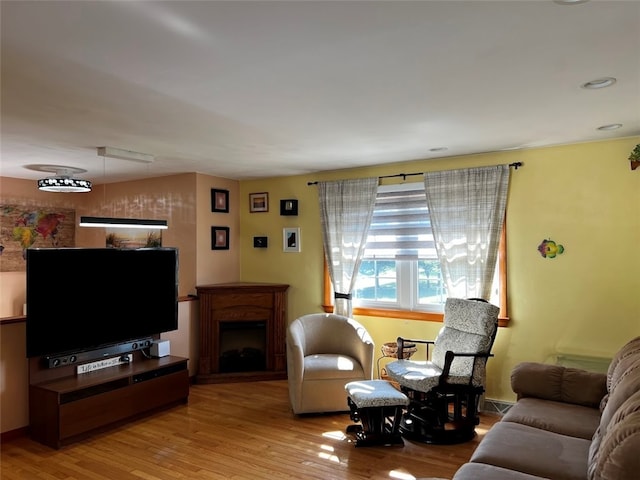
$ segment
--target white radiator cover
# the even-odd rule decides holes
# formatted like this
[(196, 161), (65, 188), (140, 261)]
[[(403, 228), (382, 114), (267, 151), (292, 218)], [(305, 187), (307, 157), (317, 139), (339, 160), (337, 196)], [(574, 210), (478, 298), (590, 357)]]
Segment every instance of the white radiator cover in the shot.
[(556, 358), (556, 364), (561, 365), (566, 367), (577, 368), (589, 371), (601, 373), (606, 373), (612, 359), (610, 358), (589, 356), (569, 354), (558, 354)]

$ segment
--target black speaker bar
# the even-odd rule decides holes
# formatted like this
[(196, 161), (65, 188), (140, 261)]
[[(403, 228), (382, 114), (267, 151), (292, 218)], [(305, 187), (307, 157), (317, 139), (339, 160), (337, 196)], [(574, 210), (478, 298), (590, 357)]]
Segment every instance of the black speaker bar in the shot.
[(152, 342), (152, 336), (140, 339), (134, 340), (93, 350), (44, 357), (44, 361), (47, 368), (54, 368), (94, 361), (111, 357), (150, 347)]

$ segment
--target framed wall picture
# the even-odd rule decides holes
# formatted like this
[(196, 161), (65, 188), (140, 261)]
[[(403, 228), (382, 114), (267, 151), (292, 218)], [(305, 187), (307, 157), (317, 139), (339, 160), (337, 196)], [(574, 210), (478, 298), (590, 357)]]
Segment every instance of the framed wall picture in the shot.
[(229, 213), (229, 190), (211, 189), (211, 212), (220, 212)]
[(229, 250), (229, 241), (230, 227), (215, 226), (211, 226), (211, 250)]
[(253, 244), (254, 248), (267, 248), (268, 246), (268, 237), (266, 236), (257, 236), (253, 237)]
[(301, 247), (300, 228), (283, 228), (283, 252), (301, 252)]
[(280, 216), (298, 216), (298, 199), (284, 199), (280, 201)]
[(249, 193), (250, 211), (251, 213), (260, 212), (268, 212), (268, 192), (261, 192), (259, 193)]

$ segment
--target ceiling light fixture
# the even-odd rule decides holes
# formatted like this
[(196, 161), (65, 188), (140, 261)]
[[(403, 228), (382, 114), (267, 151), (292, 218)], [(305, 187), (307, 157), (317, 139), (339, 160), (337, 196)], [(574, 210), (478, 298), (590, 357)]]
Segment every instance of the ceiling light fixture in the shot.
[(39, 179), (37, 183), (39, 190), (50, 192), (65, 193), (73, 193), (90, 192), (92, 188), (92, 183), (87, 180), (73, 178), (74, 173), (83, 173), (87, 170), (71, 167), (47, 166), (43, 166), (39, 170), (55, 172), (56, 176)]
[(168, 225), (166, 220), (138, 219), (106, 217), (81, 216), (79, 226), (84, 227), (124, 228), (158, 229), (168, 229)]
[[(166, 220), (141, 219), (109, 217), (81, 216), (79, 224), (80, 227), (124, 228), (131, 229), (168, 229), (168, 224)], [(152, 155), (124, 150), (111, 147), (97, 147), (98, 155), (103, 157), (103, 168), (106, 173), (106, 163), (105, 161), (107, 157), (134, 161), (138, 162), (149, 163), (155, 159)], [(106, 181), (104, 186), (105, 203), (106, 205)]]
[(581, 85), (581, 88), (588, 89), (596, 89), (605, 88), (611, 86), (616, 83), (616, 79), (612, 77), (605, 77), (597, 79), (585, 83)]
[(579, 4), (586, 3), (590, 0), (554, 0), (554, 3), (561, 5), (574, 5)]
[(154, 156), (149, 154), (142, 153), (111, 147), (98, 147), (97, 150), (98, 155), (103, 157), (119, 159), (126, 160), (143, 163), (152, 163), (154, 160)]
[(619, 123), (615, 123), (617, 124), (610, 124), (601, 126), (597, 128), (597, 130), (604, 131), (615, 130), (621, 128), (623, 125)]

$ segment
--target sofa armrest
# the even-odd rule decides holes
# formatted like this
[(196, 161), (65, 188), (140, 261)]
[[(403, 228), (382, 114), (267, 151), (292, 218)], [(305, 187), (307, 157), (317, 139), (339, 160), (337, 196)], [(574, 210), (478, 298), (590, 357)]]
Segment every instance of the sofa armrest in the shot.
[(606, 387), (606, 374), (591, 372), (575, 368), (531, 362), (524, 362), (515, 366), (511, 375), (511, 386), (518, 399), (526, 397), (533, 397), (542, 399), (574, 404), (597, 408), (607, 392)]

